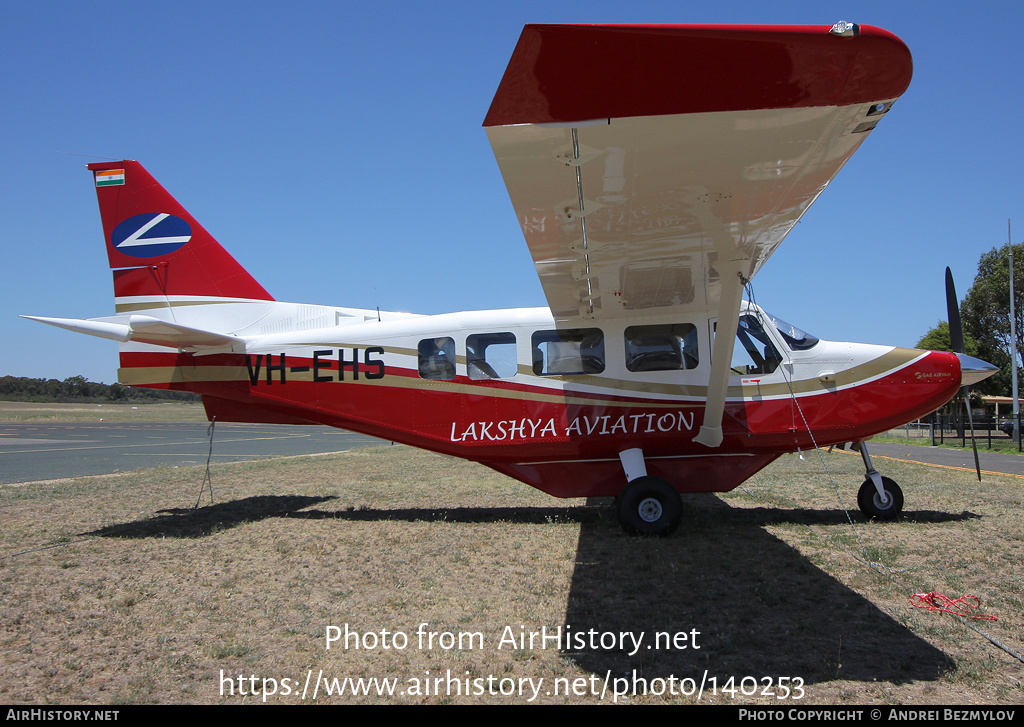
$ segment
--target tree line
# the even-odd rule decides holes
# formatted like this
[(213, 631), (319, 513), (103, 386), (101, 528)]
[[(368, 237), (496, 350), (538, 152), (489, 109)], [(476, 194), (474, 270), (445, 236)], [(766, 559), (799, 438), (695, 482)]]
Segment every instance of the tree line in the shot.
[(57, 402), (72, 403), (76, 402), (89, 403), (118, 402), (199, 401), (200, 397), (189, 392), (184, 392), (131, 387), (116, 383), (110, 385), (92, 382), (80, 375), (69, 377), (63, 380), (8, 376), (0, 377), (0, 400), (52, 403)]

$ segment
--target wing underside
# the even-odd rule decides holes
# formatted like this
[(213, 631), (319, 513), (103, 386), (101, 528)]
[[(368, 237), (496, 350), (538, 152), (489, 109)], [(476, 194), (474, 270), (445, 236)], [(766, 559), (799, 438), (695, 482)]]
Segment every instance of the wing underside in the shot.
[(737, 271), (746, 279), (753, 277), (910, 82), (911, 59), (901, 41), (883, 31), (862, 28), (856, 37), (838, 37), (827, 28), (725, 28), (609, 26), (527, 26), (484, 123), (554, 316), (558, 321), (718, 310), (722, 270)]

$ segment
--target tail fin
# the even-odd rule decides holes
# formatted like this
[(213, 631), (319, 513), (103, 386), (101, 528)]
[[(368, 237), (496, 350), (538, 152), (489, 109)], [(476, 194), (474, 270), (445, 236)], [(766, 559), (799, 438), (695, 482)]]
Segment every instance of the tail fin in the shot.
[(88, 168), (93, 171), (110, 266), (114, 271), (115, 297), (190, 295), (273, 301), (270, 295), (136, 160), (88, 164)]

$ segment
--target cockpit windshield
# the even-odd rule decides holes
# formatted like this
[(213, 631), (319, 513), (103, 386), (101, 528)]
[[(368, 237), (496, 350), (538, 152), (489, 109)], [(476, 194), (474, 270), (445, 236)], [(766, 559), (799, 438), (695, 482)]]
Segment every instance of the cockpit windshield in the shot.
[(771, 322), (778, 330), (791, 350), (798, 351), (802, 351), (811, 349), (818, 343), (819, 339), (792, 325), (766, 312), (765, 314)]

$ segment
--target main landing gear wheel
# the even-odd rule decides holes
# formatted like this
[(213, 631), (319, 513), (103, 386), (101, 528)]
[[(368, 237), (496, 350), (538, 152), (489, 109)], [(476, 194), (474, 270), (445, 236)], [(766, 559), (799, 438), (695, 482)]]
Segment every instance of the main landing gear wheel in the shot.
[(667, 537), (677, 529), (681, 521), (682, 505), (679, 493), (667, 482), (657, 477), (643, 476), (630, 481), (619, 495), (617, 502), (620, 524), (627, 533), (634, 535)]
[(892, 520), (899, 516), (904, 504), (904, 496), (899, 486), (891, 479), (887, 477), (882, 477), (882, 485), (887, 497), (883, 502), (870, 476), (861, 486), (858, 495), (858, 504), (863, 514), (869, 519), (873, 518), (881, 520)]

